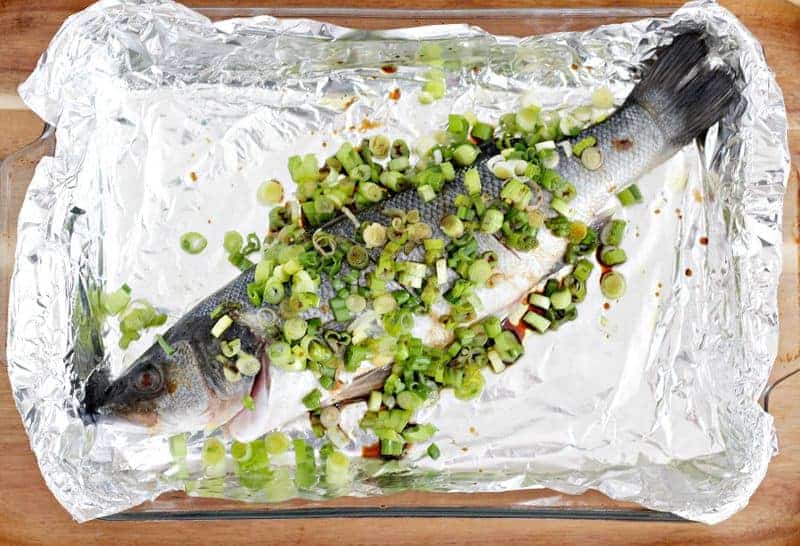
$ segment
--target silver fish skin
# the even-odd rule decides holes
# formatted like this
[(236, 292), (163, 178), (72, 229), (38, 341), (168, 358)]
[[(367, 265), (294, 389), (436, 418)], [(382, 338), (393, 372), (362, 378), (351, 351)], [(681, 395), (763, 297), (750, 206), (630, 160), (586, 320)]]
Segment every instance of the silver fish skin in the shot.
[[(219, 341), (209, 335), (214, 322), (209, 315), (220, 305), (230, 305), (235, 323), (223, 338), (241, 338), (244, 350), (262, 357), (270, 339), (259, 326), (258, 313), (279, 313), (273, 305), (255, 309), (247, 296), (247, 284), (254, 280), (251, 268), (187, 313), (163, 336), (176, 351), (169, 356), (155, 343), (121, 377), (87, 390), (85, 409), (87, 415), (116, 415), (159, 431), (178, 432), (219, 426), (230, 421), (228, 430), (242, 442), (253, 439), (306, 413), (300, 399), (310, 389), (297, 373), (271, 369), (266, 360), (258, 379), (244, 378), (234, 383), (226, 381), (217, 357), (220, 353)], [(658, 54), (657, 59), (622, 106), (604, 121), (567, 140), (571, 146), (589, 136), (595, 137), (602, 157), (602, 168), (588, 171), (578, 158), (557, 146), (560, 157), (557, 172), (576, 187), (577, 196), (570, 204), (574, 218), (593, 225), (602, 219), (601, 214), (610, 197), (677, 152), (719, 120), (736, 94), (727, 67), (711, 67), (704, 34), (692, 33), (679, 36)], [(528, 252), (512, 252), (494, 237), (476, 233), (480, 249), (496, 251), (499, 259), (492, 285), (475, 291), (482, 304), (477, 319), (493, 314), (503, 317), (535, 286), (562, 266), (566, 241), (541, 228), (537, 247)], [(355, 213), (359, 222), (389, 223), (382, 211), (388, 208), (420, 211), (421, 219), (431, 225), (434, 237), (448, 239), (439, 227), (441, 217), (454, 212), (453, 199), (463, 191), (464, 168), (432, 201), (423, 203), (414, 189), (391, 195), (377, 206)], [(415, 317), (414, 334), (430, 345), (442, 346), (453, 337), (435, 318), (448, 310), (440, 303), (428, 315)], [(330, 397), (327, 402), (345, 402), (368, 394), (386, 378), (386, 370), (379, 368)], [(481, 176), (483, 194), (497, 198), (505, 182), (493, 175), (489, 164), (498, 151), (490, 144), (483, 147), (475, 165)], [(305, 316), (320, 316), (325, 323), (333, 319), (327, 303), (335, 293), (329, 279), (323, 278), (320, 288), (321, 306)], [(354, 241), (356, 228), (349, 218), (343, 215), (323, 227), (327, 232)], [(242, 411), (242, 397), (252, 392), (256, 411)], [(420, 259), (413, 252), (407, 259)]]

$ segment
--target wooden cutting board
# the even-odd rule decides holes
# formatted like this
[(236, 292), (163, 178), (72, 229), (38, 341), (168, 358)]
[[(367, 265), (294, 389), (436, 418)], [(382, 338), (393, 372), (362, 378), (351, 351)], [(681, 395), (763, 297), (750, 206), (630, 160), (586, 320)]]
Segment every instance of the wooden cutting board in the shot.
[[(323, 542), (331, 545), (422, 544), (605, 544), (765, 544), (800, 545), (800, 373), (784, 382), (772, 392), (770, 408), (779, 434), (781, 453), (772, 461), (765, 479), (747, 508), (726, 522), (713, 527), (687, 523), (649, 523), (514, 519), (381, 519), (128, 523), (98, 521), (78, 526), (72, 522), (47, 489), (38, 470), (11, 395), (7, 374), (0, 370), (0, 544), (192, 544), (205, 543), (262, 544)], [(794, 164), (786, 197), (783, 248), (784, 266), (780, 282), (781, 337), (773, 377), (778, 378), (800, 367), (800, 279), (798, 275), (798, 247), (800, 243), (800, 194), (798, 162), (800, 158), (800, 9), (784, 0), (729, 0), (721, 2), (741, 18), (763, 45), (784, 93), (790, 123), (789, 139)], [(0, 53), (0, 159), (38, 136), (42, 122), (24, 107), (16, 93), (16, 86), (27, 76), (64, 18), (90, 3), (77, 0), (0, 0), (0, 28), (5, 33)], [(565, 2), (526, 0), (493, 0), (490, 7), (597, 6), (679, 6), (680, 2), (569, 0)], [(479, 0), (443, 0), (402, 2), (398, 0), (356, 0), (347, 4), (354, 7), (453, 8), (489, 7)], [(255, 6), (268, 4), (257, 0), (186, 0), (193, 6)], [(7, 301), (0, 301), (0, 342), (5, 345)], [(12, 256), (0, 255), (0, 282), (7, 282)], [(281, 6), (312, 6), (313, 0), (285, 0)]]

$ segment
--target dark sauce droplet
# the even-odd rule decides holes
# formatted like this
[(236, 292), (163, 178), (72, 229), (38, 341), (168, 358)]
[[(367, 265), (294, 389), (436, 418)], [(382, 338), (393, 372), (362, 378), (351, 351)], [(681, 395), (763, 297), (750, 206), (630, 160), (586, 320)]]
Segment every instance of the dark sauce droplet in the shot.
[(685, 271), (685, 276), (690, 277), (693, 275), (693, 272), (691, 268), (687, 268)]
[(362, 447), (362, 458), (380, 458), (380, 442), (377, 442), (374, 444)]
[(502, 329), (507, 330), (514, 332), (519, 340), (523, 340), (526, 330), (526, 326), (524, 322), (520, 320), (517, 325), (513, 325), (508, 319), (505, 319), (502, 324)]
[(603, 308), (606, 310), (610, 309), (610, 307), (611, 307), (609, 302), (605, 302), (603, 305)]
[(389, 99), (397, 101), (400, 97), (401, 96), (401, 92), (399, 88), (394, 88), (389, 94)]
[(699, 241), (701, 245), (705, 245), (704, 246), (708, 244), (708, 237), (702, 236), (704, 237), (700, 237)]
[(383, 72), (387, 74), (393, 74), (397, 72), (397, 68), (395, 65), (391, 64), (388, 64), (381, 66), (382, 73)]

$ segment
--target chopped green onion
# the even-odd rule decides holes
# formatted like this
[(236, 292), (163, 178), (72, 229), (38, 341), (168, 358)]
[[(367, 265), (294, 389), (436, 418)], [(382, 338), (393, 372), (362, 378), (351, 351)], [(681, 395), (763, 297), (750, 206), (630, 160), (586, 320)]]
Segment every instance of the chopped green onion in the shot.
[(624, 277), (619, 272), (611, 271), (604, 274), (600, 279), (601, 290), (604, 296), (609, 299), (618, 299), (622, 297), (626, 290), (626, 282)]
[(436, 193), (434, 189), (429, 185), (424, 185), (417, 188), (418, 193), (423, 202), (429, 202), (436, 198)]
[(614, 107), (614, 97), (611, 91), (606, 87), (600, 87), (593, 92), (592, 97), (592, 105), (599, 109), (606, 109)]
[(533, 194), (531, 189), (523, 182), (517, 179), (511, 179), (505, 184), (500, 193), (500, 197), (507, 202), (519, 209), (524, 209), (530, 202)]
[(484, 259), (478, 259), (469, 266), (468, 275), (469, 280), (481, 286), (487, 282), (492, 274), (492, 266)]
[(298, 317), (294, 317), (287, 320), (284, 324), (284, 335), (288, 341), (293, 341), (298, 340), (304, 337), (306, 333), (308, 324), (304, 319)]
[(309, 488), (313, 486), (316, 480), (316, 464), (314, 450), (304, 439), (293, 439), (293, 444), (295, 455), (295, 481), (297, 486), (301, 488)]
[(225, 446), (218, 438), (207, 438), (204, 443), (201, 454), (201, 459), (205, 467), (213, 467), (219, 465), (220, 463), (224, 463), (225, 455)]
[(379, 412), (382, 402), (382, 392), (378, 391), (371, 391), (367, 406), (369, 412)]
[(276, 341), (269, 346), (268, 351), (268, 356), (271, 362), (279, 367), (285, 367), (289, 365), (293, 358), (290, 345), (283, 341)]
[(156, 339), (158, 343), (167, 355), (167, 356), (171, 356), (176, 350), (166, 341), (162, 335), (156, 334)]
[(320, 422), (324, 428), (328, 429), (337, 428), (341, 420), (341, 414), (339, 410), (334, 406), (330, 406), (323, 409), (320, 413)]
[(402, 433), (403, 438), (410, 443), (421, 443), (426, 441), (432, 437), (437, 432), (437, 428), (430, 424), (421, 424), (405, 428)]
[(445, 234), (452, 239), (457, 239), (463, 235), (464, 231), (464, 226), (462, 221), (456, 215), (448, 215), (442, 218), (440, 227)]
[(500, 210), (492, 208), (486, 210), (481, 221), (481, 231), (489, 234), (493, 234), (499, 231), (502, 227), (504, 216)]
[(571, 136), (577, 135), (580, 131), (583, 125), (581, 121), (575, 118), (573, 114), (568, 114), (561, 118), (559, 124), (559, 128), (562, 134), (566, 135)]
[(329, 361), (333, 357), (333, 353), (328, 346), (317, 340), (314, 340), (309, 343), (308, 354), (310, 359), (316, 362), (324, 363)]
[(397, 405), (404, 410), (415, 411), (421, 407), (425, 400), (413, 391), (405, 390), (397, 394), (396, 399)]
[(554, 309), (559, 310), (563, 310), (567, 308), (570, 304), (572, 300), (572, 296), (569, 290), (564, 289), (554, 292), (550, 297), (551, 305)]
[(380, 159), (385, 158), (389, 153), (391, 142), (388, 137), (381, 135), (376, 135), (371, 138), (369, 142), (369, 150), (374, 157)]
[(349, 321), (352, 317), (349, 310), (348, 311), (344, 298), (337, 297), (333, 298), (329, 301), (329, 305), (334, 315), (334, 317), (337, 322), (344, 322)]
[(632, 184), (632, 185), (618, 193), (617, 196), (622, 205), (627, 207), (642, 202), (643, 198), (640, 190), (636, 184)]
[(577, 262), (573, 271), (575, 278), (584, 283), (588, 279), (593, 268), (593, 266), (591, 262), (585, 259), (582, 259)]
[(406, 157), (407, 159), (410, 154), (410, 150), (408, 144), (402, 139), (395, 139), (392, 143), (391, 147), (390, 152), (392, 158)]
[[(311, 239), (314, 247), (322, 256), (330, 256), (336, 251), (337, 247), (336, 239), (330, 234), (320, 229), (314, 232)], [(294, 274), (294, 272), (290, 272), (290, 274)]]
[(316, 157), (312, 154), (307, 154), (303, 157), (297, 156), (292, 156), (288, 158), (288, 169), (293, 180), (298, 183), (313, 181), (315, 181), (318, 175), (318, 167)]
[(577, 244), (581, 242), (585, 238), (589, 228), (585, 223), (578, 221), (574, 221), (570, 223), (568, 238), (569, 242)]
[(566, 202), (559, 198), (551, 198), (550, 206), (553, 210), (566, 218), (570, 218), (572, 215), (572, 210)]
[(251, 395), (248, 394), (243, 397), (242, 402), (243, 405), (247, 410), (252, 412), (255, 411), (255, 406), (254, 401)]
[(127, 284), (123, 284), (121, 288), (109, 294), (103, 294), (101, 301), (103, 307), (106, 312), (112, 315), (116, 315), (123, 311), (128, 305), (131, 299), (131, 290)]
[(329, 454), (325, 460), (325, 479), (328, 485), (335, 486), (340, 486), (348, 483), (350, 479), (349, 474), (349, 469), (350, 461), (348, 457), (339, 451), (334, 451)]
[(279, 281), (271, 280), (266, 283), (263, 294), (263, 301), (269, 304), (276, 305), (280, 303), (284, 296), (285, 292), (283, 284)]
[(242, 235), (236, 231), (229, 231), (225, 233), (223, 245), (226, 252), (230, 255), (239, 254), (244, 244), (244, 239)]
[(388, 167), (390, 171), (404, 171), (410, 167), (410, 162), (408, 156), (400, 156), (389, 160)]
[(581, 155), (581, 162), (586, 169), (594, 171), (601, 168), (603, 161), (602, 154), (599, 148), (595, 147), (589, 147), (584, 150)]
[(418, 96), (418, 99), (421, 104), (426, 105), (431, 104), (434, 100), (433, 94), (427, 91), (421, 91)]
[(316, 282), (313, 280), (308, 272), (304, 270), (300, 270), (293, 275), (292, 280), (292, 289), (293, 295), (301, 293), (312, 293), (316, 292), (317, 286)]
[(283, 188), (280, 182), (276, 180), (271, 180), (265, 182), (260, 185), (257, 194), (257, 200), (263, 205), (267, 206), (279, 203), (283, 200)]
[(404, 445), (402, 441), (392, 440), (387, 440), (381, 439), (380, 444), (380, 451), (382, 456), (396, 457), (402, 455)]
[(550, 308), (551, 303), (550, 298), (544, 295), (535, 293), (531, 293), (528, 298), (528, 302), (533, 305), (541, 309), (546, 310)]
[(256, 375), (261, 370), (261, 363), (258, 358), (247, 353), (239, 353), (236, 363), (237, 370), (243, 375), (251, 377)]
[(577, 157), (581, 157), (582, 152), (587, 148), (595, 146), (597, 142), (596, 138), (593, 136), (589, 136), (582, 139), (576, 143), (572, 146), (572, 150), (573, 154)]
[(252, 446), (248, 443), (234, 441), (231, 446), (230, 452), (233, 459), (239, 463), (245, 462), (252, 458), (253, 454)]
[[(420, 100), (422, 103), (422, 95), (426, 95), (430, 97), (430, 101), (427, 103), (443, 98), (446, 93), (446, 83), (443, 77), (433, 77), (426, 82), (423, 86), (423, 90), (420, 96)], [(427, 104), (424, 101), (423, 104)]]
[(619, 246), (622, 242), (626, 226), (627, 223), (623, 220), (615, 219), (605, 225), (601, 232), (601, 241), (603, 245), (614, 246)]
[(396, 307), (397, 303), (394, 297), (390, 294), (384, 294), (377, 297), (373, 302), (373, 308), (378, 315), (383, 315), (393, 311)]
[(451, 114), (448, 117), (448, 124), (447, 131), (455, 142), (462, 142), (466, 139), (469, 127), (469, 122), (463, 115)]
[(494, 372), (498, 374), (502, 372), (506, 367), (506, 366), (499, 354), (495, 350), (491, 350), (487, 352), (487, 357), (492, 368)]
[(464, 175), (463, 181), (466, 190), (469, 195), (476, 195), (481, 193), (481, 181), (479, 171), (475, 168), (470, 168)]
[(386, 241), (386, 228), (381, 224), (374, 222), (364, 228), (362, 235), (367, 248), (374, 248), (383, 246)]
[(177, 434), (169, 437), (169, 448), (171, 456), (174, 461), (180, 461), (185, 459), (188, 453), (186, 434)]
[(483, 141), (488, 141), (493, 137), (494, 133), (494, 129), (491, 125), (484, 123), (480, 122), (476, 122), (473, 126), (471, 130), (471, 134), (475, 139)]
[(471, 165), (476, 159), (478, 155), (478, 149), (471, 144), (466, 144), (466, 143), (458, 146), (453, 153), (453, 159), (458, 165), (465, 166)]
[(454, 388), (454, 395), (460, 400), (468, 400), (473, 399), (479, 396), (483, 390), (485, 381), (479, 367), (475, 365), (470, 365), (465, 368), (462, 383)]
[(543, 166), (548, 169), (555, 169), (559, 165), (560, 161), (560, 156), (557, 150), (551, 149), (544, 149), (537, 153), (539, 157)]
[(228, 314), (221, 316), (212, 328), (211, 333), (213, 337), (218, 338), (233, 324), (233, 320)]
[(319, 389), (315, 388), (303, 397), (302, 401), (305, 407), (310, 410), (314, 410), (319, 408), (322, 394)]
[(380, 186), (372, 182), (362, 182), (358, 187), (357, 194), (365, 199), (369, 202), (374, 203), (380, 201), (383, 197), (383, 191)]
[(180, 237), (180, 247), (186, 252), (190, 254), (198, 254), (204, 250), (207, 246), (207, 239), (201, 234), (197, 232), (187, 232)]
[(439, 458), (441, 453), (439, 448), (438, 447), (435, 443), (431, 443), (428, 447), (426, 451), (428, 455), (431, 459), (435, 460)]
[(336, 153), (335, 156), (337, 160), (341, 163), (343, 169), (349, 174), (364, 162), (349, 142), (344, 142)]
[(356, 294), (351, 294), (345, 299), (345, 303), (348, 310), (352, 313), (361, 313), (366, 307), (366, 300), (363, 296)]
[(271, 432), (264, 439), (266, 451), (271, 455), (279, 455), (285, 453), (288, 449), (290, 445), (290, 440), (286, 434), (279, 432)]
[(544, 317), (534, 312), (530, 311), (525, 314), (523, 318), (523, 321), (539, 332), (542, 333), (546, 331), (551, 325), (551, 321)]
[(539, 116), (540, 108), (534, 105), (532, 105), (518, 111), (515, 118), (516, 126), (524, 132), (531, 132), (535, 130), (537, 122), (539, 121)]
[(600, 255), (600, 262), (609, 267), (624, 263), (627, 259), (627, 255), (623, 249), (615, 247), (611, 247), (607, 248), (603, 248)]

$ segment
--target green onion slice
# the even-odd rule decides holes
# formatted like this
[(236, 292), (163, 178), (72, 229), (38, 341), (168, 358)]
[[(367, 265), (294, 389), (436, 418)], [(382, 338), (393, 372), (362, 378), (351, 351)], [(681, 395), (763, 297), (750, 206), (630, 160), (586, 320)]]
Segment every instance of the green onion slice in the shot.
[(181, 236), (180, 243), (181, 249), (190, 254), (199, 254), (207, 247), (208, 241), (203, 235), (197, 232), (187, 232)]

